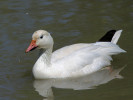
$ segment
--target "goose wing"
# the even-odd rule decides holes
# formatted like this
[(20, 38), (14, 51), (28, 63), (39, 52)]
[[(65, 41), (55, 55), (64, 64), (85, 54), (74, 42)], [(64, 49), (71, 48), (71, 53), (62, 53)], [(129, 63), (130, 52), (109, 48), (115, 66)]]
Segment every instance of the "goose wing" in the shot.
[(69, 55), (78, 50), (82, 48), (87, 47), (92, 44), (82, 43), (77, 43), (79, 44), (75, 44), (67, 46), (66, 46), (57, 50), (53, 52), (52, 57), (52, 62), (54, 62), (58, 60), (63, 58), (64, 57)]
[(91, 73), (96, 71), (102, 68), (102, 67), (110, 65), (110, 61), (112, 60), (111, 55), (114, 55), (122, 52), (126, 52), (125, 51), (115, 44), (114, 44), (110, 42), (96, 42), (98, 43), (93, 43), (87, 47), (82, 47), (84, 48), (79, 49), (72, 53), (64, 57), (61, 58), (63, 59), (58, 59), (57, 61), (53, 63), (53, 68), (54, 66), (56, 71), (57, 70), (63, 71), (62, 73), (66, 74), (70, 73), (69, 74), (74, 72), (81, 71), (85, 73)]

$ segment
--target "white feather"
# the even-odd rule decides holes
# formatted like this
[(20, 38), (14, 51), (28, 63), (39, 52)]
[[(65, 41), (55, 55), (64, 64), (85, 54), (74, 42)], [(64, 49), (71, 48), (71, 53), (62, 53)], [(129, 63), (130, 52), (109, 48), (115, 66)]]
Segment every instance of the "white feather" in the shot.
[(119, 41), (118, 40), (120, 37), (122, 30), (118, 30), (120, 31), (116, 31), (111, 41), (111, 42), (115, 44)]

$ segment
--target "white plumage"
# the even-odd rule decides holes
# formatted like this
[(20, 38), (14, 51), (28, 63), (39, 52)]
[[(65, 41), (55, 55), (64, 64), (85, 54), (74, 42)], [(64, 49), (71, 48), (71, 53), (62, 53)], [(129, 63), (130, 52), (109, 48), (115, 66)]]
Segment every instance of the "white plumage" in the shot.
[[(74, 44), (69, 46), (64, 47), (55, 51), (52, 53), (53, 44), (53, 40), (51, 36), (48, 32), (43, 30), (38, 30), (40, 31), (36, 31), (33, 35), (33, 41), (35, 41), (35, 47), (37, 47), (45, 49), (45, 51), (39, 58), (35, 64), (33, 68), (33, 73), (35, 77), (35, 78), (39, 79), (52, 78), (59, 78), (76, 77), (81, 76), (95, 72), (104, 67), (110, 65), (110, 61), (112, 60), (111, 55), (114, 55), (119, 53), (126, 52), (117, 45), (116, 44), (119, 38), (122, 31), (121, 30), (116, 32), (113, 37), (111, 42), (98, 42), (89, 44), (85, 43)], [(30, 51), (28, 48), (27, 52)], [(42, 36), (43, 36), (43, 38), (39, 38)]]
[(117, 43), (122, 31), (123, 30), (120, 30), (116, 32), (113, 37), (111, 41), (112, 43), (116, 44)]

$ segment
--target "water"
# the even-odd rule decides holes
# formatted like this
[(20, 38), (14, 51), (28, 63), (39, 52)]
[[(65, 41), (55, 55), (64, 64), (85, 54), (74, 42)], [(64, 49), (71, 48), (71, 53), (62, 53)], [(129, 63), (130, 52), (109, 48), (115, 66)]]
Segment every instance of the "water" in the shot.
[[(46, 99), (53, 100), (89, 100), (87, 99), (96, 100), (128, 100), (132, 100), (133, 96), (133, 66), (133, 61), (132, 63), (133, 55), (133, 47), (132, 49), (133, 41), (133, 32), (132, 28), (133, 24), (133, 0), (118, 0), (114, 1), (106, 0), (95, 1), (81, 0), (36, 0), (1, 0), (0, 3), (0, 100), (41, 100)], [(109, 78), (104, 75), (99, 78), (97, 75), (94, 81), (95, 85), (89, 77), (83, 77), (78, 79), (66, 80), (45, 80), (41, 82), (34, 79), (32, 75), (32, 68), (38, 56), (38, 51), (36, 50), (25, 55), (25, 50), (28, 46), (31, 40), (32, 33), (39, 29), (44, 29), (51, 32), (55, 42), (54, 46), (54, 50), (55, 50), (66, 45), (82, 42), (95, 42), (109, 30), (114, 29), (123, 29), (122, 35), (118, 43), (120, 47), (126, 50), (128, 52), (125, 54), (121, 54), (113, 57), (114, 61), (112, 63), (114, 70), (116, 70), (125, 66), (127, 66), (119, 73), (124, 77), (123, 79)], [(41, 95), (39, 89), (34, 85), (38, 83), (40, 87), (43, 85), (42, 91), (47, 91), (44, 86), (49, 87), (48, 92), (51, 96)], [(84, 86), (80, 90), (76, 88), (76, 86), (80, 88), (80, 86)], [(111, 81), (104, 82), (103, 79), (107, 79)]]

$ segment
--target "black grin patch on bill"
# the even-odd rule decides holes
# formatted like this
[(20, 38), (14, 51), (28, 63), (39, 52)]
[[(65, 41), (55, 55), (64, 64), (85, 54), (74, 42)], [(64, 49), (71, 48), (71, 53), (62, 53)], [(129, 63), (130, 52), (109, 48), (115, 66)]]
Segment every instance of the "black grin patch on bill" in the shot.
[(35, 47), (30, 50), (31, 51), (32, 51), (38, 47), (38, 46)]

